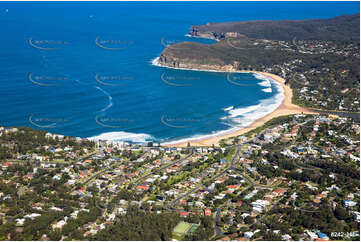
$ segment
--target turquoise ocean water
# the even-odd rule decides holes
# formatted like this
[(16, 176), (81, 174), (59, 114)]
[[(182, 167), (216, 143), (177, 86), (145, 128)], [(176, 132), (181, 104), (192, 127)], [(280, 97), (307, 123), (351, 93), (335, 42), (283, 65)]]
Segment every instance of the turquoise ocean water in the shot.
[[(168, 44), (184, 41), (195, 41), (205, 43), (213, 43), (213, 41), (187, 37), (190, 26), (216, 22), (262, 19), (298, 19), (325, 18), (359, 12), (359, 3), (323, 2), (255, 2), (191, 3), (185, 2), (169, 3), (165, 2), (139, 3), (102, 3), (96, 2), (48, 3), (0, 2), (0, 82), (1, 86), (0, 105), (0, 126), (26, 126), (46, 130), (50, 132), (81, 137), (98, 137), (106, 139), (141, 142), (149, 140), (165, 142), (217, 134), (244, 126), (275, 109), (282, 99), (283, 94), (278, 85), (274, 82), (252, 74), (232, 74), (168, 69), (152, 65), (152, 61), (157, 57)], [(243, 85), (235, 85), (228, 80), (235, 80)]]

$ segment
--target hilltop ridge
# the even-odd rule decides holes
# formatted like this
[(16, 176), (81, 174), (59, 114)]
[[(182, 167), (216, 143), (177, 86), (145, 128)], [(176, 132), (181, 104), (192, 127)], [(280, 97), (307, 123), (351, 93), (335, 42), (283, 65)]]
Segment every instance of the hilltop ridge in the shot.
[(327, 110), (354, 112), (359, 112), (360, 46), (359, 36), (360, 32), (360, 14), (346, 15), (330, 19), (320, 20), (284, 21), (251, 21), (224, 23), (217, 23), (191, 27), (190, 35), (195, 37), (210, 38), (220, 40), (214, 44), (204, 44), (193, 42), (184, 42), (173, 45), (168, 45), (158, 58), (158, 64), (169, 67), (178, 68), (225, 71), (230, 72), (242, 70), (265, 72), (275, 74), (285, 79), (286, 84), (290, 84), (293, 91), (293, 103), (301, 106)]
[(341, 41), (352, 41), (360, 39), (360, 30), (359, 26), (360, 18), (360, 14), (359, 13), (352, 15), (347, 15), (339, 16), (334, 18), (326, 19), (298, 20), (264, 20), (246, 21), (217, 23), (209, 23), (205, 25), (191, 26), (189, 34), (192, 36), (204, 37), (208, 38), (221, 39), (228, 37), (233, 37), (246, 36), (250, 38), (274, 40), (280, 40), (289, 41), (297, 39), (298, 40), (318, 40)]

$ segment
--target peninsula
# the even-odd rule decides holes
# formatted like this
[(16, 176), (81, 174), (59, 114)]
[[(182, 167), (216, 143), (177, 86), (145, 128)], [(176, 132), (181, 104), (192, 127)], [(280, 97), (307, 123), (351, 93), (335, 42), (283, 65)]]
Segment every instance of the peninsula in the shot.
[[(224, 23), (210, 23), (199, 26), (191, 26), (189, 35), (194, 37), (209, 38), (219, 40), (214, 44), (204, 44), (193, 42), (185, 42), (168, 46), (155, 61), (157, 65), (179, 69), (230, 72), (253, 72), (269, 77), (281, 84), (284, 90), (285, 98), (282, 104), (273, 112), (262, 118), (255, 121), (248, 127), (223, 135), (191, 141), (190, 145), (206, 145), (218, 144), (222, 139), (243, 134), (249, 130), (260, 126), (272, 118), (288, 114), (305, 113), (313, 113), (309, 108), (325, 110), (332, 110), (352, 112), (359, 112), (359, 34), (360, 30), (359, 19), (359, 14), (342, 16), (330, 19), (320, 20), (285, 21), (248, 21)], [(189, 142), (171, 143), (171, 145), (186, 146)]]

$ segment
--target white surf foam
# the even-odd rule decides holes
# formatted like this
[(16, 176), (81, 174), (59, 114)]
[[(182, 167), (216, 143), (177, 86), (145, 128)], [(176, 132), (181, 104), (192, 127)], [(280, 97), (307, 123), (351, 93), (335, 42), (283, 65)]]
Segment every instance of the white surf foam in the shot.
[(105, 91), (101, 88), (96, 86), (97, 89), (101, 91), (107, 96), (109, 101), (108, 105), (98, 112), (105, 112), (105, 111), (113, 106), (112, 97), (109, 93)]
[(229, 113), (229, 116), (227, 117), (234, 118), (232, 117), (237, 117), (241, 115), (243, 115), (258, 109), (261, 106), (259, 105), (254, 105), (252, 106), (251, 106), (243, 108), (239, 108), (231, 110), (227, 113)]
[(252, 73), (254, 77), (260, 80), (263, 80), (268, 81), (272, 80), (272, 79), (268, 77), (258, 73)]
[(258, 85), (265, 87), (271, 87), (271, 78), (267, 77), (257, 73), (253, 73), (253, 76), (258, 79), (263, 81), (261, 82), (259, 82)]
[(229, 129), (220, 131), (215, 131), (210, 134), (204, 135), (195, 135), (191, 137), (182, 139), (178, 139), (173, 141), (165, 142), (161, 143), (161, 145), (169, 145), (181, 143), (186, 142), (201, 140), (206, 138), (210, 138), (224, 135), (232, 133), (238, 130), (237, 126)]
[[(263, 82), (257, 83), (261, 86), (266, 86), (270, 88), (261, 89), (266, 92), (272, 92), (271, 86), (273, 83), (277, 90), (277, 94), (270, 98), (269, 99), (261, 100), (259, 104), (243, 108), (234, 109), (234, 107), (228, 110), (222, 109), (230, 114), (220, 119), (224, 120), (231, 119), (236, 125), (232, 125), (230, 129), (220, 131), (216, 131), (206, 135), (195, 135), (191, 137), (173, 141), (162, 143), (164, 145), (174, 144), (205, 139), (207, 138), (220, 136), (232, 133), (238, 130), (248, 126), (258, 119), (263, 117), (271, 113), (279, 107), (282, 103), (285, 97), (283, 88), (280, 83), (270, 78), (257, 73), (249, 72), (241, 72), (244, 73), (252, 73), (254, 77), (260, 80), (263, 80)], [(161, 67), (166, 68), (175, 69), (196, 71), (213, 72), (221, 72), (225, 73), (225, 71), (195, 69), (183, 68), (169, 67), (159, 64), (159, 56), (151, 61), (152, 65)]]
[(159, 59), (159, 57), (157, 57), (149, 61), (151, 64), (152, 65), (164, 68), (180, 70), (196, 71), (207, 72), (227, 73), (251, 73), (253, 72), (244, 71), (240, 72), (234, 71), (230, 71), (212, 70), (208, 70), (192, 68), (188, 68), (172, 67), (167, 66), (160, 64)]
[(119, 142), (127, 142), (142, 143), (144, 144), (148, 142), (148, 140), (152, 140), (153, 138), (151, 135), (143, 133), (132, 133), (120, 131), (116, 131), (118, 132), (107, 132), (96, 136), (90, 137), (87, 139), (96, 141), (99, 140), (103, 140)]
[[(276, 81), (270, 78), (268, 79), (273, 83), (277, 90), (277, 94), (272, 97), (267, 99), (261, 100), (259, 104), (252, 106), (244, 108), (237, 109), (229, 111), (227, 118), (231, 118), (233, 122), (237, 123), (239, 127), (245, 127), (251, 124), (256, 120), (265, 116), (277, 109), (280, 106), (284, 99), (284, 91), (281, 85)], [(272, 88), (267, 88), (267, 90), (261, 89), (266, 92), (272, 92)], [(261, 76), (257, 75), (257, 78)]]
[(268, 93), (272, 93), (272, 88), (264, 88), (266, 89), (262, 89), (262, 91)]
[(152, 61), (151, 59), (151, 64), (157, 66), (161, 66), (159, 62), (159, 57), (154, 58)]
[[(233, 123), (231, 127), (226, 130), (216, 131), (206, 135), (195, 135), (191, 137), (167, 142), (161, 144), (164, 145), (169, 145), (187, 142), (200, 140), (208, 138), (226, 135), (248, 126), (258, 119), (263, 117), (271, 113), (279, 107), (282, 103), (284, 99), (284, 91), (280, 83), (270, 78), (265, 77), (259, 74), (254, 76), (258, 79), (262, 78), (266, 78), (274, 85), (277, 90), (277, 94), (272, 97), (267, 99), (261, 100), (259, 104), (243, 108), (233, 108), (228, 110), (228, 115), (220, 119), (223, 120), (230, 119)], [(230, 123), (228, 122), (225, 124), (230, 125)]]
[(233, 109), (234, 107), (235, 106), (231, 106), (223, 109), (225, 111), (229, 111)]
[(215, 42), (219, 42), (219, 40), (218, 39), (210, 38), (203, 37), (197, 36), (193, 36), (189, 34), (187, 34), (184, 36), (191, 38), (192, 38), (207, 39), (217, 41)]
[(259, 82), (258, 85), (265, 87), (271, 87), (271, 84), (269, 80), (264, 80), (266, 81)]

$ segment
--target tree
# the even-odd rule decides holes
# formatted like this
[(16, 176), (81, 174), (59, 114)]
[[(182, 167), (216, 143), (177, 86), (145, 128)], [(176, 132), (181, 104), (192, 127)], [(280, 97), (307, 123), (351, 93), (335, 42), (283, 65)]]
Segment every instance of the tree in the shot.
[(250, 216), (247, 216), (244, 220), (246, 224), (252, 224), (254, 222), (254, 218)]
[(55, 231), (51, 231), (49, 234), (49, 238), (53, 241), (59, 241), (62, 237), (62, 235), (60, 229), (56, 228), (58, 229), (55, 229)]
[(335, 208), (335, 217), (340, 220), (346, 220), (348, 217), (349, 216), (347, 212), (344, 208), (339, 205)]

